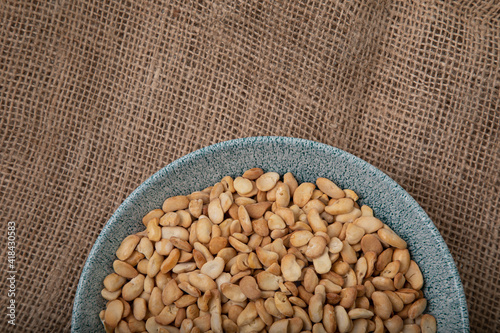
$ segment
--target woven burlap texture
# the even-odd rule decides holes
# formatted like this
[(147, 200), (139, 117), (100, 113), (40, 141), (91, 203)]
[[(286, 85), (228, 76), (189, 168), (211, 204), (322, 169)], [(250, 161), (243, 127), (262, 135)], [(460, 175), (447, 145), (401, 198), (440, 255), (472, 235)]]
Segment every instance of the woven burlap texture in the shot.
[[(455, 258), (466, 292), (473, 331), (492, 331), (500, 327), (499, 181), (500, 5), (497, 1), (347, 1), (297, 3), (260, 1), (195, 1), (49, 1), (27, 1), (0, 2), (0, 148), (1, 284), (5, 285), (7, 265), (7, 221), (17, 221), (17, 331), (69, 331), (73, 298), (84, 262), (101, 229), (116, 208), (144, 180), (170, 162), (194, 150), (210, 144), (234, 138), (261, 135), (279, 135), (306, 138), (339, 147), (375, 165), (402, 185), (420, 204), (436, 224)], [(4, 310), (8, 302), (7, 291), (1, 290), (0, 303)], [(12, 330), (4, 316), (0, 322), (0, 331)]]

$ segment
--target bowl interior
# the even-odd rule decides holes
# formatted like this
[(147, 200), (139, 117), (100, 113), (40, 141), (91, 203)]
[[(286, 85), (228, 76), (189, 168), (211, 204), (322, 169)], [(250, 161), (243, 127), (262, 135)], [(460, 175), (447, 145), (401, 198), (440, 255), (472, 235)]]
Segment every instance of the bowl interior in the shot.
[(254, 137), (223, 142), (198, 150), (175, 161), (158, 172), (137, 188), (122, 204), (104, 227), (90, 253), (81, 275), (74, 303), (71, 332), (103, 331), (98, 314), (106, 305), (100, 294), (104, 277), (112, 272), (112, 263), (115, 258), (115, 253), (123, 238), (130, 234), (144, 229), (141, 220), (148, 211), (161, 207), (164, 199), (170, 196), (190, 193), (212, 185), (226, 175), (237, 176), (249, 168), (258, 167), (282, 174), (292, 172), (299, 182), (309, 181), (314, 182), (317, 177), (327, 177), (343, 188), (350, 188), (360, 196), (360, 203), (372, 207), (376, 216), (388, 225), (407, 241), (413, 259), (419, 264), (425, 279), (424, 292), (428, 302), (428, 311), (437, 318), (439, 331), (460, 332), (469, 332), (468, 314), (463, 289), (454, 262), (444, 241), (429, 217), (410, 195), (392, 179), (368, 163), (337, 148), (307, 140), (281, 137)]

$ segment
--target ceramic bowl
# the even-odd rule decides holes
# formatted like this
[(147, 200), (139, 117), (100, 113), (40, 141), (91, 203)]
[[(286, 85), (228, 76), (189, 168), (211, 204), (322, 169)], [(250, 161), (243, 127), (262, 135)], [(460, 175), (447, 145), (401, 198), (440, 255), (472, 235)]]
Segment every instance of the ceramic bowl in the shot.
[(467, 307), (462, 285), (454, 262), (442, 237), (426, 213), (406, 191), (388, 176), (368, 163), (342, 150), (323, 144), (302, 139), (283, 137), (253, 137), (218, 143), (191, 153), (173, 162), (152, 176), (136, 189), (119, 207), (104, 227), (89, 255), (80, 278), (74, 302), (72, 318), (72, 332), (94, 332), (103, 331), (98, 314), (106, 305), (100, 294), (104, 277), (112, 272), (112, 264), (118, 246), (127, 235), (143, 230), (142, 217), (150, 210), (161, 207), (165, 198), (176, 195), (187, 194), (214, 184), (226, 175), (237, 176), (253, 166), (280, 173), (292, 172), (299, 182), (314, 182), (317, 177), (329, 178), (343, 188), (350, 188), (360, 195), (360, 204), (366, 204), (373, 208), (375, 215), (397, 232), (408, 244), (411, 255), (421, 268), (425, 280), (424, 293), (428, 301), (428, 312), (437, 318), (439, 332), (469, 332), (469, 325)]

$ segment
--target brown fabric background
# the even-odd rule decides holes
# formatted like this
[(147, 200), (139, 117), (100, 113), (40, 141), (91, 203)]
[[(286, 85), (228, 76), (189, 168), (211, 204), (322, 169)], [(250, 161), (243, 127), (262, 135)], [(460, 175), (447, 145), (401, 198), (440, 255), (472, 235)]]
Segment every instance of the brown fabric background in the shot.
[[(195, 1), (57, 1), (4, 1), (0, 2), (0, 148), (1, 284), (6, 283), (6, 222), (12, 220), (18, 222), (17, 272), (17, 331), (69, 331), (73, 297), (84, 261), (100, 230), (119, 204), (141, 183), (164, 165), (200, 147), (233, 138), (261, 135), (295, 136), (330, 144), (357, 155), (381, 169), (398, 182), (421, 204), (440, 230), (455, 259), (465, 287), (473, 331), (493, 331), (500, 326), (500, 230), (499, 225), (500, 105), (500, 4), (496, 1), (342, 1), (301, 3), (284, 1)], [(2, 289), (0, 303), (4, 312), (8, 295)], [(0, 330), (10, 330), (3, 315)]]

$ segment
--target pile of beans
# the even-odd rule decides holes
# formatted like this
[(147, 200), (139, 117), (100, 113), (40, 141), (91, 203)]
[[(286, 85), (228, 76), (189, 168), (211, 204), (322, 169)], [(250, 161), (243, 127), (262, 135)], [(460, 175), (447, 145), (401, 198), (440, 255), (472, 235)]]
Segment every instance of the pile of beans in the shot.
[(281, 179), (278, 173), (252, 168), (236, 179), (227, 176), (213, 186), (188, 195), (166, 198), (161, 209), (156, 209), (143, 216), (145, 230), (125, 238), (116, 252), (117, 259), (113, 264), (114, 272), (105, 278), (102, 296), (109, 302), (99, 315), (107, 332), (177, 332), (186, 333), (209, 332), (267, 332), (271, 333), (328, 332), (436, 332), (436, 319), (424, 312), (428, 303), (422, 292), (423, 276), (418, 266), (410, 257), (406, 242), (374, 215), (373, 210), (365, 205), (359, 207), (357, 194), (349, 189), (342, 189), (326, 178), (318, 178), (315, 183), (298, 183), (290, 172)]

